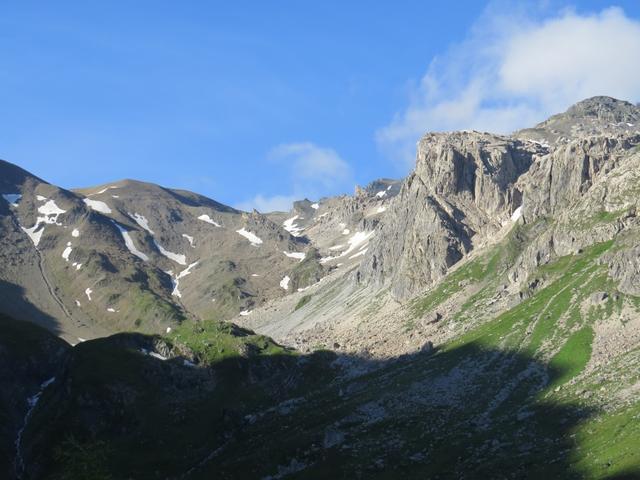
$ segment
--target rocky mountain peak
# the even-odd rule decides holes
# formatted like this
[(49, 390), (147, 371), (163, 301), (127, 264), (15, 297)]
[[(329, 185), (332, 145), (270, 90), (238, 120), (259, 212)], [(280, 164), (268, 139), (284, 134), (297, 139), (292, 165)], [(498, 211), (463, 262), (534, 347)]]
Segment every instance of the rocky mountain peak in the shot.
[(534, 127), (515, 132), (514, 137), (528, 139), (550, 144), (567, 143), (575, 138), (598, 135), (615, 135), (623, 133), (636, 132), (640, 130), (640, 108), (629, 102), (605, 96), (597, 96), (586, 99), (575, 104), (566, 111), (552, 116)]
[(595, 96), (579, 102), (570, 107), (564, 114), (559, 114), (561, 116), (585, 119), (590, 118), (596, 118), (602, 121), (606, 121), (615, 123), (622, 122), (636, 122), (640, 117), (640, 108), (627, 101), (621, 100), (606, 96)]
[[(538, 145), (517, 141), (507, 137), (472, 131), (473, 132), (429, 133), (419, 141), (415, 172), (430, 192), (438, 195), (464, 197), (481, 204), (486, 194), (486, 188), (490, 183), (499, 190), (503, 191), (531, 166), (533, 155), (546, 153), (546, 149)], [(497, 192), (489, 195), (496, 198)]]

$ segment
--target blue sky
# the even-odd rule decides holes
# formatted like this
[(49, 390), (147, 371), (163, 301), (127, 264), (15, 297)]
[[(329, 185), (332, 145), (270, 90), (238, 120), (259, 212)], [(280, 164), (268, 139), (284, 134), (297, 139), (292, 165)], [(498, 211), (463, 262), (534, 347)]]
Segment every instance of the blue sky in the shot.
[(53, 183), (70, 188), (133, 178), (196, 191), (228, 204), (265, 210), (286, 206), (294, 198), (352, 192), (353, 186), (380, 177), (401, 177), (409, 171), (416, 140), (426, 131), (466, 128), (507, 131), (539, 121), (585, 96), (603, 93), (639, 101), (640, 5), (638, 1), (530, 2), (375, 2), (302, 1), (240, 2), (118, 2), (34, 2), (5, 0), (0, 6), (0, 158), (14, 162)]

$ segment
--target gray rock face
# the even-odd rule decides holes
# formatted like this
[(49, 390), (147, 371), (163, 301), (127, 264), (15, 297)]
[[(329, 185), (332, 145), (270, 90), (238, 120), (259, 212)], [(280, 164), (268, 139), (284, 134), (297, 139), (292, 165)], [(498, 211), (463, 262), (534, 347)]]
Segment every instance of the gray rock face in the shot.
[(639, 161), (634, 154), (640, 141), (640, 109), (629, 103), (606, 97), (595, 97), (574, 105), (565, 113), (553, 116), (533, 129), (518, 131), (513, 136), (505, 137), (476, 132), (462, 132), (425, 135), (419, 143), (415, 170), (406, 180), (376, 232), (375, 238), (356, 275), (356, 282), (389, 286), (397, 299), (406, 299), (441, 279), (453, 265), (479, 245), (491, 244), (499, 231), (523, 215), (525, 224), (532, 224), (550, 216), (557, 220), (556, 224), (542, 230), (539, 237), (521, 257), (519, 266), (513, 272), (513, 279), (526, 279), (527, 272), (557, 256), (570, 254), (587, 245), (608, 240), (636, 223), (632, 217), (618, 218), (614, 213), (630, 208), (637, 179), (632, 173)]
[(473, 249), (474, 245), (501, 229), (521, 203), (521, 192), (516, 186), (517, 179), (530, 167), (535, 155), (546, 153), (546, 149), (537, 144), (479, 132), (458, 132), (442, 134), (427, 134), (419, 143), (415, 170), (405, 181), (399, 194), (391, 204), (389, 211), (377, 232), (371, 248), (357, 273), (357, 280), (365, 283), (372, 282), (379, 285), (389, 282), (396, 298), (404, 299), (432, 284), (444, 276), (448, 269)]
[(402, 185), (402, 181), (391, 179), (382, 178), (370, 182), (367, 186), (363, 187), (356, 186), (355, 195), (358, 196), (384, 198), (390, 198), (396, 196), (399, 192)]
[(621, 292), (632, 295), (640, 296), (640, 244), (627, 250), (623, 250), (616, 252), (608, 259), (609, 275), (614, 279), (619, 282), (618, 288)]
[(617, 168), (628, 156), (630, 150), (640, 142), (640, 135), (623, 133), (618, 136), (600, 136), (580, 138), (560, 146), (551, 153), (533, 164), (527, 175), (522, 179), (521, 184), (525, 199), (524, 215), (527, 220), (532, 221), (541, 216), (548, 215), (555, 215), (565, 210), (588, 191), (598, 179)]

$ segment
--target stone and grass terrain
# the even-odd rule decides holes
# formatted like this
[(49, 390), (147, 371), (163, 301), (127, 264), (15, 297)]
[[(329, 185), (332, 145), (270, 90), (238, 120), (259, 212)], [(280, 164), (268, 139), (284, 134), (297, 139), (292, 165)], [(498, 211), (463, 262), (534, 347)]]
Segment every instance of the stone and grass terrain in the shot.
[(504, 137), (480, 132), (429, 133), (419, 142), (415, 170), (403, 181), (379, 180), (349, 196), (297, 202), (291, 212), (244, 213), (195, 194), (131, 181), (72, 191), (57, 188), (10, 164), (2, 164), (0, 215), (0, 477), (27, 479), (282, 479), (286, 478), (595, 479), (640, 479), (640, 167), (640, 107), (604, 96), (586, 100), (534, 127)]

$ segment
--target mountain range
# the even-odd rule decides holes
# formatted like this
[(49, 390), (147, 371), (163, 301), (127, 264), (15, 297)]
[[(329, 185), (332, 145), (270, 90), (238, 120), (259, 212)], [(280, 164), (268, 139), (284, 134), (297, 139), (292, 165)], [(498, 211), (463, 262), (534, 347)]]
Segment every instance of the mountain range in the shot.
[(415, 169), (403, 180), (378, 179), (348, 195), (295, 202), (290, 212), (243, 212), (198, 194), (125, 179), (74, 191), (59, 188), (9, 162), (0, 162), (0, 469), (3, 479), (329, 478), (640, 478), (640, 219), (636, 216), (640, 195), (640, 106), (608, 97), (592, 97), (531, 128), (504, 135), (473, 131), (427, 133), (418, 141)]

